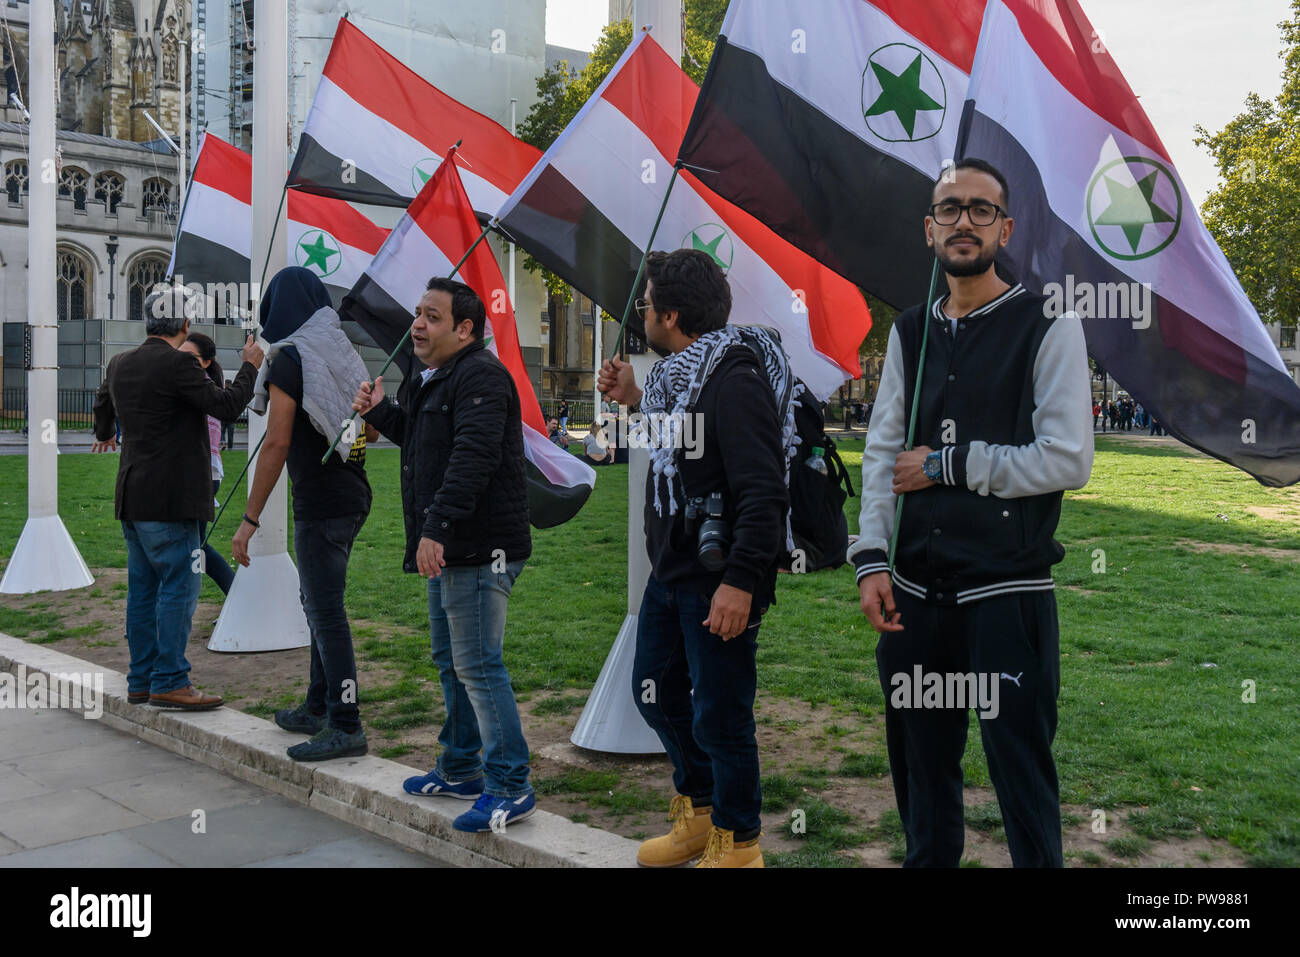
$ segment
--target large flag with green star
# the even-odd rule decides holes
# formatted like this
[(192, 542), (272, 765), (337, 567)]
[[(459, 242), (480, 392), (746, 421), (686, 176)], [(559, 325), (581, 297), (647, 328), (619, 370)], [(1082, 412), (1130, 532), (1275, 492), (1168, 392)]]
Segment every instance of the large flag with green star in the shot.
[(964, 108), (959, 155), (985, 158), (1008, 175), (1015, 228), (1003, 262), (1023, 282), (1049, 294), (1047, 309), (1076, 312), (1082, 319), (1091, 356), (1175, 437), (1256, 476), (1265, 485), (1286, 485), (1300, 481), (1300, 392), (1232, 269), (1197, 214), (1194, 202), (1150, 121), (1111, 57), (1091, 40), (1096, 34), (1076, 0), (1054, 0), (1046, 5), (1028, 0), (989, 0)]
[[(208, 132), (203, 135), (179, 225), (169, 272), (173, 279), (188, 285), (196, 283), (207, 289), (237, 287), (250, 282), (251, 214), (251, 156)], [(337, 307), (382, 245), (388, 233), (346, 202), (289, 190), (284, 217), (289, 265), (300, 265), (317, 273)], [(219, 317), (225, 313), (227, 296), (215, 296)], [(274, 263), (267, 273), (272, 276), (279, 266)]]
[(483, 221), (491, 217), (541, 155), (538, 149), (514, 137), (505, 127), (442, 92), (369, 37), (344, 17), (338, 26), (302, 132), (289, 177), (289, 184), (303, 191), (361, 203), (406, 207), (422, 188), (453, 144), (460, 140), (464, 184), (474, 209)]
[[(498, 214), (502, 230), (550, 269), (616, 316), (622, 314), (668, 185), (677, 152), (699, 89), (650, 35), (642, 33)], [(860, 375), (857, 351), (870, 329), (870, 315), (861, 293), (848, 282), (706, 187), (689, 170), (681, 173), (671, 192), (653, 249), (691, 248), (708, 252), (727, 274), (732, 294), (731, 322), (776, 329), (795, 373), (823, 400), (848, 378)], [(628, 323), (637, 332), (641, 329), (635, 314)]]
[(953, 155), (984, 0), (732, 0), (681, 149), (681, 158), (694, 166), (701, 181), (843, 276), (899, 309), (925, 297), (932, 263), (921, 223), (933, 184)]
[[(921, 226), (943, 166), (957, 155), (986, 159), (1008, 174), (1015, 230), (1002, 264), (1031, 290), (1060, 293), (1048, 302), (1081, 314), (1091, 355), (1175, 436), (1275, 486), (1300, 481), (1300, 394), (1225, 258), (1196, 215), (1194, 203), (1132, 91), (1075, 0), (993, 0), (968, 0), (732, 0), (680, 153), (703, 182), (830, 267), (900, 309), (925, 299), (933, 259)], [(973, 81), (977, 46), (983, 68)]]

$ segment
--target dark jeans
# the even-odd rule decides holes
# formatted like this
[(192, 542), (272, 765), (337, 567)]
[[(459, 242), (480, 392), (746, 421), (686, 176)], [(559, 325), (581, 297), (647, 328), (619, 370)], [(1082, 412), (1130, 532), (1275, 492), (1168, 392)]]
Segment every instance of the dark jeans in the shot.
[(964, 845), (962, 757), (967, 743), (968, 707), (895, 707), (893, 675), (913, 676), (919, 664), (923, 674), (996, 674), (998, 697), (997, 715), (978, 719), (990, 775), (999, 803), (1013, 865), (1020, 867), (1063, 867), (1058, 781), (1051, 750), (1056, 728), (1060, 670), (1057, 610), (1053, 591), (1004, 594), (963, 605), (939, 605), (925, 602), (896, 587), (892, 590), (905, 631), (881, 634), (875, 653), (886, 702), (886, 737), (892, 777), (907, 844), (904, 867), (957, 867)]
[(344, 604), (348, 560), (353, 543), (367, 516), (367, 512), (325, 519), (294, 519), (294, 545), (299, 567), (300, 596), (311, 634), (310, 682), (306, 702), (310, 711), (317, 714), (327, 712), (330, 726), (352, 734), (361, 729), (357, 699), (358, 692), (352, 638)]
[(652, 575), (647, 583), (639, 615), (632, 690), (642, 716), (659, 737), (674, 766), (673, 782), (677, 791), (699, 805), (712, 805), (712, 824), (735, 833), (736, 842), (757, 838), (760, 827), (761, 796), (758, 752), (753, 711), (756, 689), (756, 649), (760, 615), (753, 614), (748, 630), (725, 642), (701, 624), (709, 615), (709, 595), (661, 586)]
[[(221, 554), (209, 543), (203, 544), (204, 566), (206, 573), (214, 582), (223, 594), (228, 594), (234, 578), (234, 572)], [(202, 542), (207, 534), (208, 524), (204, 521), (200, 526), (200, 539)], [(214, 479), (212, 483), (213, 487), (213, 497), (217, 497), (220, 486), (220, 480)]]
[(235, 426), (233, 422), (222, 422), (222, 438), (226, 449), (233, 449), (235, 438)]

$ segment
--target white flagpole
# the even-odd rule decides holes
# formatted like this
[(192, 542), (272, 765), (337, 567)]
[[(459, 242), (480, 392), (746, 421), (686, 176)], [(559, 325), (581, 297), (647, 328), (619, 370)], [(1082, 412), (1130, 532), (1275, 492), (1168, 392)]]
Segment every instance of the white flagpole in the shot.
[(58, 513), (57, 313), (55, 299), (56, 271), (56, 168), (54, 29), (54, 0), (32, 0), (29, 34), (29, 103), (30, 113), (27, 278), (28, 320), (31, 342), (31, 361), (28, 376), (28, 517), (0, 584), (0, 593), (23, 594), (44, 590), (60, 591), (89, 586), (94, 580)]
[[(643, 528), (645, 485), (649, 467), (648, 450), (629, 448), (628, 491), (628, 567), (627, 614), (571, 738), (573, 744), (587, 749), (612, 753), (660, 753), (664, 750), (658, 738), (641, 717), (631, 690), (635, 643), (640, 603), (651, 571)], [(681, 0), (634, 0), (633, 23), (637, 30), (650, 29), (655, 40), (677, 62), (682, 57)], [(652, 354), (630, 357), (637, 381), (642, 384), (655, 359)], [(660, 179), (668, 187), (667, 170)]]
[[(308, 646), (311, 638), (300, 600), (298, 572), (287, 552), (287, 479), (283, 471), (259, 517), (260, 527), (249, 542), (250, 566), (239, 566), (208, 646), (212, 651), (237, 652), (278, 650)], [(288, 160), (286, 125), (288, 114), (287, 4), (267, 3), (258, 6), (254, 38), (254, 82), (252, 228), (250, 287), (254, 302), (260, 301), (262, 269), (269, 257), (268, 280), (287, 260), (286, 227), (277, 225)], [(249, 413), (249, 454), (265, 434), (265, 416)], [(247, 473), (250, 492), (256, 467), (255, 462)]]

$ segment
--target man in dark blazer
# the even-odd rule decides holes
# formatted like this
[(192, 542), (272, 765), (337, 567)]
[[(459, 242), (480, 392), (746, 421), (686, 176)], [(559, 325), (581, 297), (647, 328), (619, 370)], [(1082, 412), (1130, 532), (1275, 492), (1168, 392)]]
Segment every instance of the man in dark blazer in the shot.
[(144, 303), (147, 338), (141, 346), (112, 358), (94, 404), (96, 452), (116, 450), (114, 418), (120, 423), (123, 445), (115, 489), (115, 517), (121, 521), (128, 554), (127, 640), (129, 646), (128, 701), (185, 710), (210, 710), (223, 704), (220, 697), (201, 693), (192, 686), (185, 651), (201, 584), (202, 564), (198, 523), (214, 521), (207, 415), (223, 420), (235, 419), (250, 399), (263, 352), (250, 335), (240, 356), (244, 360), (234, 380), (223, 389), (209, 379), (194, 356), (178, 349), (189, 333), (190, 298), (182, 287), (151, 294)]

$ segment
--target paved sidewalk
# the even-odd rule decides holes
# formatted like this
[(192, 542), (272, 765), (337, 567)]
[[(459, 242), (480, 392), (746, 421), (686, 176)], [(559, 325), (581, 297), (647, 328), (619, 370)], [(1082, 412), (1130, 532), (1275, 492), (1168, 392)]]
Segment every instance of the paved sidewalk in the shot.
[[(441, 867), (449, 866), (317, 811), (150, 744), (68, 709), (9, 708), (0, 708), (0, 868), (35, 867)], [(194, 833), (200, 817), (204, 832)]]

